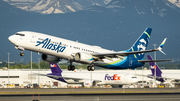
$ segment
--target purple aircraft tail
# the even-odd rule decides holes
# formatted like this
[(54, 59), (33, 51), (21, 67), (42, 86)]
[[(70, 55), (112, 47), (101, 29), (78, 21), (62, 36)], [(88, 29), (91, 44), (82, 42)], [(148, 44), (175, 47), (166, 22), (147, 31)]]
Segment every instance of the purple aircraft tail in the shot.
[[(52, 76), (56, 76), (57, 77), (53, 79), (55, 79), (63, 82), (67, 82), (62, 78), (61, 79), (62, 75), (62, 71), (60, 67), (59, 68), (58, 64), (49, 63), (51, 70), (52, 73), (46, 75), (52, 75), (48, 77), (53, 78)], [(58, 77), (59, 77), (59, 78), (58, 79)]]
[(52, 74), (57, 74), (55, 73), (61, 74), (62, 72), (61, 68), (58, 66), (58, 64), (49, 63), (51, 70)]
[[(155, 68), (156, 70), (156, 77), (163, 77), (161, 76), (162, 72), (158, 66), (155, 62), (149, 62), (149, 65), (151, 69), (152, 75), (150, 76), (154, 76), (155, 74)], [(148, 60), (153, 60), (151, 56), (149, 55), (147, 55)], [(156, 78), (157, 80), (162, 82), (165, 81), (161, 78)]]

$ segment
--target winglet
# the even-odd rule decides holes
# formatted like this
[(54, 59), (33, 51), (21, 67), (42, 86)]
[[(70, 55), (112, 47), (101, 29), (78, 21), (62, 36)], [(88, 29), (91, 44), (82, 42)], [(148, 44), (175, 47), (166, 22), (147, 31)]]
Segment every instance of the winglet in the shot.
[(167, 39), (166, 37), (157, 49), (165, 55), (166, 55), (162, 50), (163, 47)]

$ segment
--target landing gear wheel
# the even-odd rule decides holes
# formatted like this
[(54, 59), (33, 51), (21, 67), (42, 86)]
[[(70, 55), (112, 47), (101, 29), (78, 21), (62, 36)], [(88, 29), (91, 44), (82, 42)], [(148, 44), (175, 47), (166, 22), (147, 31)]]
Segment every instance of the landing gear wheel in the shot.
[(94, 71), (95, 69), (95, 67), (93, 66), (88, 66), (87, 69), (89, 71)]
[(89, 71), (91, 70), (89, 65), (87, 68), (88, 72)]
[(69, 72), (70, 70), (74, 71), (75, 70), (75, 66), (72, 65), (71, 67), (69, 64), (68, 68)]
[(71, 66), (71, 70), (74, 71), (75, 70), (75, 66)]
[(71, 70), (71, 66), (68, 66), (68, 70)]
[(92, 65), (91, 70), (94, 71), (95, 69), (94, 65), (93, 67)]
[(24, 56), (24, 53), (22, 52), (21, 51), (20, 56)]

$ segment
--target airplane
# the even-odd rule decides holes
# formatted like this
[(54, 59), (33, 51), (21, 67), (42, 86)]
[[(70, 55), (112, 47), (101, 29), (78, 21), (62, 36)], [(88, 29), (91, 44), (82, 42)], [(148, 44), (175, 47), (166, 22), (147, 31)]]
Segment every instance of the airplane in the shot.
[[(155, 79), (163, 84), (168, 84), (172, 87), (174, 87), (172, 83), (172, 81), (179, 82), (180, 80), (179, 73), (163, 73), (159, 67), (155, 62), (149, 62), (149, 65), (151, 69), (151, 73), (153, 74), (147, 75), (142, 75), (140, 76), (145, 76), (149, 78)], [(147, 55), (148, 60), (150, 60), (150, 61), (154, 59), (149, 55)]]
[(110, 85), (114, 88), (121, 87), (126, 84), (133, 84), (138, 82), (137, 76), (121, 72), (103, 72), (99, 72), (81, 71), (75, 71), (77, 72), (71, 71), (62, 71), (62, 69), (57, 65), (59, 64), (49, 63), (51, 70), (52, 73), (46, 74), (40, 74), (34, 73), (35, 75), (46, 76), (57, 80), (68, 84), (82, 84), (83, 87), (88, 87), (100, 85)]
[[(15, 45), (15, 48), (21, 51), (20, 56), (24, 56), (23, 50), (27, 50), (37, 52), (43, 54), (41, 56), (42, 60), (52, 63), (57, 63), (62, 59), (70, 61), (70, 65), (68, 66), (68, 70), (75, 70), (75, 66), (71, 64), (74, 62), (85, 64), (88, 64), (87, 69), (87, 70), (91, 71), (95, 71), (95, 66), (97, 66), (109, 69), (129, 69), (127, 68), (134, 69), (144, 65), (146, 61), (147, 62), (151, 62), (150, 61), (144, 60), (144, 53), (156, 51), (159, 51), (165, 54), (162, 50), (162, 48), (167, 38), (166, 37), (157, 49), (146, 50), (148, 43), (149, 42), (152, 29), (150, 28), (146, 28), (145, 30), (140, 36), (130, 49), (124, 51), (120, 51), (116, 52), (111, 50), (104, 49), (98, 46), (94, 46), (81, 43), (65, 39), (52, 36), (45, 34), (35, 32), (27, 31), (22, 31), (18, 32), (14, 35), (12, 35), (8, 38), (11, 43)], [(163, 60), (153, 60), (157, 62), (161, 61), (165, 61)]]

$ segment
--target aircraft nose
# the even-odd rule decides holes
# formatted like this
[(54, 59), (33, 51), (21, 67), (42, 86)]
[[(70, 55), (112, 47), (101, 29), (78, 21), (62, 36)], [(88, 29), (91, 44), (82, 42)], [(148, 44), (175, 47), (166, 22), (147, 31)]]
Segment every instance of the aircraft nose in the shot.
[(14, 41), (15, 39), (13, 35), (11, 36), (8, 37), (8, 38), (11, 43), (14, 43), (13, 39)]

